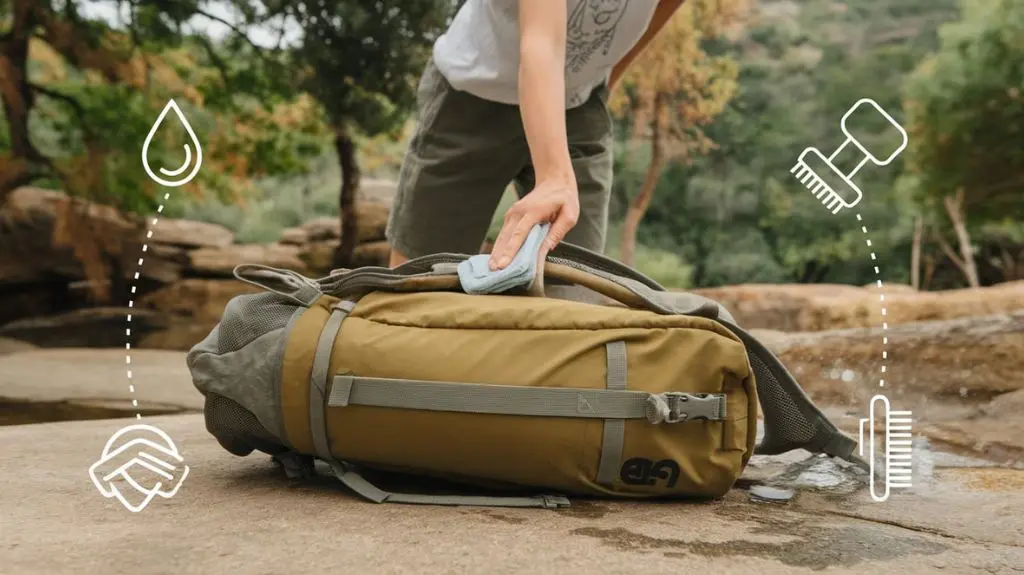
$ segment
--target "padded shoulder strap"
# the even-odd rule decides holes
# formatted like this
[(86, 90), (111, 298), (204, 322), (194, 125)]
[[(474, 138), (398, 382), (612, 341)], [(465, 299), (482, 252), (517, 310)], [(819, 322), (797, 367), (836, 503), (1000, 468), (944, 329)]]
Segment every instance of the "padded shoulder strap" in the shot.
[(322, 294), (316, 282), (293, 271), (257, 264), (242, 264), (234, 267), (233, 274), (239, 280), (288, 298), (302, 306), (308, 307)]
[(585, 265), (592, 269), (604, 272), (620, 278), (626, 278), (639, 283), (655, 291), (665, 291), (664, 287), (648, 276), (622, 263), (597, 253), (569, 243), (562, 242), (548, 254), (548, 261), (555, 261), (560, 259)]

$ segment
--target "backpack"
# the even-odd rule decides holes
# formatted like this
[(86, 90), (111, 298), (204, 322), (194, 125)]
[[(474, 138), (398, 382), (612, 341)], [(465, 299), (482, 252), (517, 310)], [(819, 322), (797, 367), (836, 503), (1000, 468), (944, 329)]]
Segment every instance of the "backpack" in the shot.
[[(310, 472), (314, 458), (326, 462), (335, 476), (356, 493), (374, 502), (535, 507), (567, 507), (569, 495), (637, 498), (722, 496), (733, 486), (753, 454), (778, 454), (799, 448), (862, 463), (854, 454), (856, 441), (840, 432), (812, 403), (776, 356), (740, 326), (720, 304), (695, 294), (668, 291), (645, 275), (593, 252), (563, 243), (546, 257), (538, 289), (474, 296), (463, 292), (456, 269), (467, 255), (437, 254), (414, 259), (394, 269), (377, 267), (337, 270), (317, 281), (291, 271), (250, 264), (237, 266), (234, 276), (267, 291), (232, 298), (216, 328), (187, 354), (187, 362), (195, 385), (205, 397), (205, 427), (228, 452), (242, 456), (257, 450), (271, 455), (291, 473)], [(443, 495), (389, 492), (365, 479), (365, 470), (385, 470), (435, 477), (484, 489), (527, 490), (523, 495)], [(756, 444), (759, 405), (763, 415), (763, 439)]]

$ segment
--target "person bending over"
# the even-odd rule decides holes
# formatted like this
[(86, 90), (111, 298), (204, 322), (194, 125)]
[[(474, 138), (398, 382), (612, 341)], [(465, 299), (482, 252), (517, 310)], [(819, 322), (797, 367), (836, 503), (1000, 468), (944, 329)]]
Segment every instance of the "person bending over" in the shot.
[(678, 0), (466, 0), (443, 35), (438, 38), (417, 91), (419, 122), (404, 158), (386, 234), (391, 248), (390, 265), (394, 267), (414, 257), (441, 252), (477, 254), (503, 192), (512, 181), (520, 199), (509, 208), (491, 253), (490, 268), (502, 269), (509, 263), (535, 224), (552, 223), (541, 250), (545, 254), (563, 240), (600, 253), (604, 249), (612, 175), (612, 122), (607, 107), (608, 93), (626, 68), (683, 2)]

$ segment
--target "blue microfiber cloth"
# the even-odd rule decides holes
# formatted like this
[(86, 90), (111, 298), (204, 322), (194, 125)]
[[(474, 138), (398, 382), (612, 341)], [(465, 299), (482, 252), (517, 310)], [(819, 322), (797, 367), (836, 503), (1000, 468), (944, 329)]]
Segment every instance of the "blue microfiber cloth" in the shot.
[(488, 265), (490, 256), (486, 254), (475, 255), (460, 263), (457, 268), (459, 277), (463, 290), (470, 294), (481, 294), (500, 293), (519, 286), (530, 286), (536, 277), (539, 251), (550, 227), (548, 223), (536, 225), (527, 236), (522, 246), (505, 269), (491, 271)]

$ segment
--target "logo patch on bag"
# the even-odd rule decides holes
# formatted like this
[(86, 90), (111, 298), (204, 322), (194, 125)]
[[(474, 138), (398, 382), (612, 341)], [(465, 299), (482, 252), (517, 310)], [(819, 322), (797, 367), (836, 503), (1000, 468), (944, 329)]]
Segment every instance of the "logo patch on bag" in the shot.
[(660, 480), (665, 480), (665, 487), (670, 488), (674, 487), (680, 474), (680, 468), (677, 462), (667, 459), (656, 462), (645, 458), (631, 458), (624, 463), (620, 471), (620, 479), (625, 483), (631, 485), (644, 485), (653, 486)]

